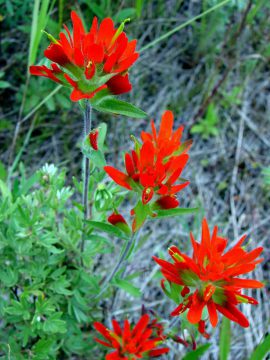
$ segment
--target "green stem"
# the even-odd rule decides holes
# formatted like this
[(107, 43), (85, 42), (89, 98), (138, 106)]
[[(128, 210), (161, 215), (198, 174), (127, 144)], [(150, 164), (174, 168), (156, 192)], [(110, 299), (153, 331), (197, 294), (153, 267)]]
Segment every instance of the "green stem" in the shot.
[[(90, 167), (90, 161), (88, 157), (84, 155), (83, 162), (83, 199), (82, 199), (84, 211), (84, 220), (83, 233), (81, 243), (81, 255), (84, 251), (85, 241), (84, 229), (85, 230), (86, 221), (89, 217), (88, 195), (89, 189)], [(88, 134), (89, 134), (91, 130), (92, 116), (92, 108), (88, 100), (87, 99), (86, 103), (84, 115), (84, 140)]]
[(102, 285), (102, 287), (99, 293), (95, 298), (97, 298), (101, 296), (108, 287), (108, 286), (120, 268), (122, 264), (126, 259), (127, 256), (135, 241), (136, 241), (138, 232), (137, 233), (133, 233), (129, 240), (126, 242), (123, 248), (122, 253), (117, 263), (110, 274), (108, 276), (103, 282), (101, 285)]

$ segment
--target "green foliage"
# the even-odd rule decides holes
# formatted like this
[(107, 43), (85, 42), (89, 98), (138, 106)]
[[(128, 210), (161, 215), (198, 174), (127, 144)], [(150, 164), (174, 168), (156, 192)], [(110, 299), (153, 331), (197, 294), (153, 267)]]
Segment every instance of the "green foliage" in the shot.
[(222, 92), (222, 94), (224, 98), (222, 102), (222, 105), (227, 108), (229, 108), (233, 105), (241, 105), (242, 101), (241, 102), (240, 96), (242, 92), (242, 87), (238, 86), (237, 86), (232, 89), (231, 93), (228, 94), (227, 92)]
[(156, 219), (157, 218), (162, 218), (167, 217), (178, 216), (188, 214), (196, 213), (198, 210), (198, 208), (173, 208), (175, 209), (159, 210), (154, 210), (157, 215)]
[[(22, 165), (20, 180), (16, 181), (11, 192), (2, 180), (0, 186), (1, 193), (0, 202), (0, 282), (1, 286), (0, 309), (2, 321), (0, 327), (0, 336), (2, 344), (10, 345), (10, 354), (15, 359), (28, 359), (28, 352), (32, 353), (34, 359), (56, 359), (57, 355), (68, 358), (69, 354), (91, 354), (92, 342), (90, 332), (84, 330), (83, 324), (87, 325), (91, 324), (93, 313), (98, 314), (97, 304), (87, 301), (89, 294), (94, 294), (99, 292), (98, 277), (81, 266), (78, 245), (80, 241), (83, 227), (83, 215), (81, 211), (76, 211), (67, 206), (71, 201), (74, 192), (70, 187), (65, 185), (65, 172), (60, 172), (54, 165), (46, 165), (30, 178), (26, 177)], [(84, 258), (90, 268), (97, 253), (113, 250), (108, 245), (107, 239), (93, 234), (93, 227), (86, 227), (87, 240)], [(69, 340), (72, 338), (76, 339), (76, 346)], [(9, 350), (7, 345), (4, 351)]]
[(217, 128), (218, 122), (218, 113), (216, 108), (214, 104), (212, 104), (214, 103), (210, 104), (206, 112), (205, 118), (201, 120), (198, 124), (193, 125), (191, 129), (191, 134), (195, 134), (197, 133), (201, 135), (203, 139), (207, 139), (211, 136), (217, 136), (219, 133), (218, 126)]
[(212, 344), (205, 344), (198, 347), (197, 348), (197, 349), (191, 352), (190, 352), (181, 359), (183, 360), (199, 360), (204, 353), (208, 350), (211, 345)]
[(93, 101), (91, 101), (93, 108), (99, 111), (103, 112), (110, 113), (127, 116), (129, 117), (142, 119), (147, 117), (148, 115), (142, 110), (131, 104), (124, 101), (120, 100), (115, 97), (111, 96), (106, 96), (96, 101), (95, 98), (97, 97), (94, 97)]
[(270, 188), (270, 167), (264, 167), (262, 170), (262, 178), (263, 186), (267, 189), (269, 190)]
[(112, 284), (118, 287), (131, 295), (135, 297), (139, 297), (142, 295), (139, 288), (133, 285), (128, 281), (120, 278), (118, 277), (117, 279), (117, 277), (113, 280)]
[[(0, 91), (6, 101), (4, 110), (0, 120), (0, 130), (11, 130), (21, 109), (23, 122), (35, 115), (32, 126), (26, 127), (26, 134), (9, 173), (9, 177), (15, 177), (12, 189), (7, 178), (6, 166), (0, 160), (0, 316), (0, 350), (5, 359), (100, 359), (105, 357), (95, 350), (91, 322), (103, 318), (98, 303), (93, 300), (100, 292), (104, 275), (101, 270), (93, 271), (96, 258), (114, 252), (117, 243), (122, 247), (121, 256), (129, 239), (129, 233), (106, 222), (106, 214), (119, 207), (124, 198), (118, 187), (107, 183), (102, 168), (106, 162), (104, 156), (104, 144), (107, 128), (104, 122), (99, 127), (98, 151), (93, 151), (85, 141), (82, 152), (91, 159), (91, 221), (83, 222), (83, 209), (74, 191), (82, 193), (82, 183), (73, 177), (74, 188), (67, 186), (64, 172), (51, 165), (47, 165), (31, 176), (26, 176), (26, 170), (22, 165), (17, 169), (22, 153), (28, 159), (33, 153), (28, 145), (30, 141), (37, 147), (46, 148), (44, 140), (49, 133), (46, 121), (50, 122), (53, 133), (60, 130), (64, 140), (71, 127), (63, 128), (62, 123), (70, 113), (69, 90), (43, 79), (31, 78), (28, 84), (26, 66), (36, 61), (38, 50), (48, 45), (47, 38), (40, 32), (46, 28), (55, 35), (63, 21), (70, 21), (68, 12), (71, 5), (88, 20), (95, 15), (101, 19), (110, 16), (119, 23), (128, 18), (141, 20), (136, 28), (132, 22), (131, 29), (146, 42), (140, 52), (159, 44), (188, 25), (192, 26), (192, 39), (188, 39), (186, 48), (182, 48), (178, 61), (192, 68), (201, 62), (207, 73), (198, 72), (198, 80), (191, 89), (192, 94), (203, 93), (205, 88), (199, 81), (210, 78), (207, 82), (206, 94), (215, 82), (210, 76), (215, 64), (219, 64), (214, 74), (221, 75), (224, 65), (229, 64), (240, 73), (250, 76), (263, 56), (267, 61), (270, 54), (270, 48), (268, 44), (260, 48), (265, 30), (262, 7), (266, 0), (255, 0), (247, 17), (247, 24), (251, 30), (256, 19), (256, 31), (259, 35), (253, 39), (256, 47), (250, 42), (251, 55), (246, 57), (239, 45), (239, 54), (242, 61), (241, 67), (231, 55), (229, 24), (233, 34), (238, 28), (238, 20), (246, 5), (246, 1), (226, 0), (203, 0), (197, 16), (189, 17), (181, 0), (172, 5), (175, 9), (166, 20), (159, 24), (159, 17), (164, 18), (165, 3), (160, 0), (151, 7), (149, 2), (138, 0), (127, 2), (106, 0), (96, 1), (80, 0), (75, 5), (65, 1), (31, 0), (0, 0), (6, 7), (5, 13), (0, 16), (1, 26), (3, 19), (3, 52), (8, 60), (0, 74)], [(220, 109), (229, 110), (242, 104), (240, 96), (244, 86), (242, 81), (229, 87), (230, 93), (220, 87), (216, 101), (208, 107), (204, 118), (192, 127), (191, 133), (197, 133), (205, 139), (218, 135)], [(93, 102), (93, 107), (103, 113), (106, 120), (109, 114), (117, 114), (141, 119), (148, 116), (145, 112), (126, 102), (111, 97), (97, 98), (98, 102)], [(198, 210), (181, 208), (168, 210), (155, 210), (139, 202), (135, 208), (136, 230), (145, 222), (146, 218), (152, 219), (183, 215)], [(106, 297), (118, 289), (138, 298), (142, 295), (139, 288), (133, 285), (132, 281), (138, 274), (134, 274), (124, 277), (123, 266), (114, 276), (106, 293)], [(227, 359), (230, 348), (229, 339), (230, 329), (229, 320), (223, 319), (220, 338), (220, 359)], [(250, 360), (266, 358), (270, 345), (269, 334), (255, 350)], [(181, 286), (166, 283), (165, 293), (178, 305), (181, 301)], [(211, 345), (205, 344), (186, 355), (184, 359), (199, 359)], [(136, 256), (139, 248), (134, 240), (125, 257), (126, 262)], [(262, 172), (263, 187), (270, 189), (270, 168), (264, 168)], [(83, 232), (86, 239), (85, 249), (83, 255), (78, 251)], [(172, 26), (170, 21), (177, 21), (179, 15), (188, 17), (186, 22)], [(157, 27), (158, 37), (151, 41), (149, 30), (155, 32)], [(67, 144), (68, 156), (61, 154), (61, 161), (73, 156)], [(217, 185), (220, 191), (227, 189), (226, 180)], [(148, 234), (138, 239), (140, 247), (146, 241)], [(183, 314), (182, 328), (187, 328), (188, 322)], [(151, 19), (146, 18), (143, 11), (150, 9)], [(3, 138), (8, 145), (10, 137), (4, 134)], [(42, 132), (35, 128), (35, 124), (42, 125)], [(188, 105), (189, 97), (183, 101), (183, 106)], [(149, 19), (151, 28), (145, 28)], [(180, 99), (176, 99), (178, 112)], [(15, 114), (12, 123), (10, 114)], [(142, 88), (146, 84), (141, 80)], [(154, 212), (158, 217), (151, 217)]]
[(2, 80), (2, 77), (3, 79), (5, 74), (2, 70), (0, 73), (0, 90), (3, 89), (9, 88), (11, 85), (8, 81)]
[(45, 0), (35, 0), (34, 2), (32, 22), (31, 30), (30, 43), (29, 55), (28, 62), (28, 66), (34, 63), (37, 57), (37, 53), (41, 38), (42, 34), (42, 30), (44, 30), (48, 21), (50, 13), (50, 9), (52, 9), (54, 5), (55, 1)]
[(262, 360), (266, 359), (266, 356), (270, 354), (270, 335), (268, 334), (264, 339), (255, 349), (251, 355), (250, 359), (248, 360)]
[(89, 221), (91, 220), (87, 221), (87, 224), (108, 234), (113, 235), (119, 238), (128, 239), (126, 235), (122, 230), (117, 227), (113, 226), (113, 225), (102, 222), (94, 221)]

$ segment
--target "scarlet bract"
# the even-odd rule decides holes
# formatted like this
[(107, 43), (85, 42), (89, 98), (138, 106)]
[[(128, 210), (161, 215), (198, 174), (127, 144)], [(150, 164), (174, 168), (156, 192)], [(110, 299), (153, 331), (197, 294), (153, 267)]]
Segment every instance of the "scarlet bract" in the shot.
[(95, 340), (104, 346), (115, 349), (114, 351), (106, 355), (106, 360), (124, 360), (128, 359), (133, 360), (141, 359), (145, 357), (157, 357), (170, 351), (168, 347), (158, 348), (158, 345), (164, 340), (162, 327), (158, 326), (155, 320), (151, 321), (149, 315), (145, 314), (140, 319), (136, 325), (132, 328), (127, 318), (124, 322), (123, 329), (116, 320), (112, 320), (113, 330), (106, 328), (103, 324), (98, 322), (94, 323), (95, 328), (105, 339), (105, 341), (97, 338)]
[(96, 16), (94, 19), (90, 31), (86, 32), (79, 16), (72, 10), (71, 15), (73, 26), (73, 34), (71, 34), (68, 28), (64, 26), (65, 32), (61, 32), (58, 39), (53, 39), (51, 43), (44, 53), (45, 57), (52, 61), (51, 69), (45, 66), (30, 66), (30, 73), (33, 75), (47, 77), (54, 81), (64, 85), (74, 87), (71, 96), (71, 100), (76, 101), (85, 98), (91, 99), (95, 94), (102, 90), (106, 90), (108, 93), (118, 95), (130, 91), (132, 87), (129, 81), (127, 71), (137, 59), (139, 55), (135, 50), (137, 40), (128, 41), (127, 35), (123, 32), (123, 25), (116, 29), (111, 18), (104, 19), (99, 26)]
[(175, 246), (169, 247), (169, 253), (173, 260), (173, 263), (154, 257), (154, 259), (161, 267), (161, 271), (163, 275), (169, 282), (183, 286), (181, 294), (183, 300), (171, 314), (176, 317), (187, 310), (187, 319), (194, 324), (199, 324), (199, 330), (204, 333), (204, 320), (202, 317), (203, 308), (207, 307), (210, 323), (215, 327), (218, 321), (218, 312), (235, 322), (244, 327), (248, 327), (249, 323), (245, 316), (237, 309), (237, 304), (246, 303), (257, 305), (257, 300), (242, 294), (242, 289), (249, 288), (258, 288), (263, 287), (262, 283), (256, 280), (238, 278), (238, 276), (248, 273), (255, 269), (256, 265), (263, 260), (258, 258), (264, 248), (259, 247), (249, 253), (241, 247), (245, 239), (245, 235), (231, 249), (224, 253), (227, 243), (227, 239), (223, 238), (218, 235), (218, 227), (214, 228), (211, 236), (207, 222), (204, 218), (202, 225), (202, 232), (201, 243), (196, 242), (192, 234), (190, 235), (193, 248), (193, 254), (192, 258), (184, 254)]
[(135, 149), (130, 153), (125, 153), (125, 161), (126, 173), (120, 171), (110, 166), (106, 166), (105, 170), (114, 181), (121, 186), (127, 189), (136, 191), (141, 193), (141, 199), (143, 204), (147, 204), (154, 198), (156, 208), (163, 208), (165, 209), (177, 207), (179, 203), (176, 198), (175, 194), (180, 191), (190, 183), (186, 180), (180, 184), (174, 184), (179, 178), (189, 158), (187, 152), (192, 142), (181, 143), (181, 138), (183, 127), (179, 127), (176, 131), (173, 132), (173, 115), (171, 111), (165, 111), (162, 117), (160, 129), (158, 136), (153, 121), (152, 124), (152, 133), (142, 132), (141, 136), (142, 142), (136, 141)]

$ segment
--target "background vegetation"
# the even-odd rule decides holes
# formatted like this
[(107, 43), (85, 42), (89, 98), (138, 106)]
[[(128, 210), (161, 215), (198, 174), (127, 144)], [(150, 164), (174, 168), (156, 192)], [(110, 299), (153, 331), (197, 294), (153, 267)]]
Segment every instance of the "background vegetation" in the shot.
[[(110, 15), (117, 23), (130, 16), (132, 20), (126, 27), (129, 37), (138, 39), (138, 48), (143, 49), (139, 60), (131, 71), (133, 91), (126, 97), (158, 120), (165, 108), (173, 110), (179, 123), (185, 124), (185, 138), (193, 138), (190, 161), (184, 174), (192, 183), (181, 195), (181, 206), (201, 206), (201, 212), (195, 217), (186, 217), (179, 221), (171, 220), (147, 224), (137, 246), (139, 261), (130, 258), (125, 271), (125, 279), (132, 280), (132, 287), (120, 282), (113, 289), (113, 301), (105, 298), (98, 310), (108, 319), (113, 316), (119, 317), (138, 312), (142, 303), (162, 316), (173, 304), (160, 293), (157, 267), (151, 260), (151, 255), (155, 253), (165, 257), (165, 248), (181, 240), (189, 250), (188, 234), (190, 229), (198, 233), (202, 215), (206, 215), (210, 224), (218, 224), (234, 244), (242, 233), (248, 233), (251, 246), (265, 246), (264, 262), (255, 273), (256, 278), (266, 282), (266, 288), (254, 294), (260, 304), (256, 307), (243, 307), (251, 323), (250, 329), (241, 330), (238, 325), (225, 325), (213, 332), (205, 359), (247, 359), (269, 331), (269, 266), (270, 252), (269, 208), (270, 194), (269, 127), (270, 105), (269, 99), (270, 53), (269, 20), (270, 4), (268, 0), (232, 0), (176, 31), (177, 27), (221, 2), (216, 0), (92, 1), (0, 0), (1, 7), (0, 18), (1, 35), (0, 44), (0, 145), (1, 213), (2, 231), (0, 249), (9, 241), (8, 253), (2, 250), (0, 278), (1, 285), (0, 304), (1, 317), (8, 313), (10, 323), (28, 324), (21, 333), (12, 329), (9, 340), (5, 338), (5, 324), (0, 322), (0, 352), (3, 359), (51, 359), (57, 350), (59, 359), (74, 357), (78, 359), (96, 359), (88, 325), (89, 304), (93, 287), (97, 279), (92, 275), (97, 266), (106, 274), (113, 266), (114, 260), (110, 253), (92, 257), (102, 249), (118, 254), (122, 242), (111, 243), (107, 237), (100, 237), (100, 249), (88, 248), (90, 259), (88, 276), (82, 275), (67, 264), (63, 273), (56, 273), (58, 266), (64, 267), (63, 262), (76, 256), (75, 244), (80, 234), (81, 219), (71, 207), (80, 202), (81, 153), (79, 147), (82, 130), (82, 116), (80, 107), (69, 100), (69, 91), (43, 78), (29, 78), (28, 66), (41, 60), (49, 40), (40, 32), (43, 28), (56, 35), (64, 23), (69, 24), (70, 9), (76, 9), (88, 25), (96, 14), (100, 19)], [(109, 130), (106, 142), (107, 161), (120, 166), (122, 159), (119, 153), (130, 146), (129, 133), (137, 133), (148, 125), (147, 120), (133, 120), (94, 113), (94, 123), (106, 122)], [(44, 292), (36, 289), (23, 276), (23, 271), (34, 275), (39, 271), (39, 279), (45, 277)], [(65, 316), (55, 306), (56, 302), (74, 318), (74, 322), (80, 322), (84, 337), (80, 342), (78, 329), (65, 322)], [(51, 342), (52, 334), (64, 334), (67, 326), (72, 336), (59, 348)], [(170, 359), (179, 359), (186, 351), (185, 346), (173, 344)], [(38, 263), (29, 262), (25, 268), (25, 258), (37, 239), (42, 239), (32, 256)], [(16, 287), (19, 276), (27, 292), (23, 296)], [(36, 203), (43, 207), (30, 214), (24, 209)], [(55, 254), (50, 260), (55, 272), (48, 273), (48, 252)], [(80, 292), (69, 294), (69, 288), (80, 282)], [(58, 299), (44, 305), (44, 294)], [(20, 206), (14, 211), (10, 197), (16, 198)], [(60, 229), (55, 227), (55, 220), (65, 217)], [(17, 261), (17, 273), (7, 266)], [(51, 167), (40, 169), (47, 163), (54, 163), (58, 169)], [(36, 226), (41, 223), (46, 227), (47, 235)], [(18, 344), (24, 340), (25, 351), (21, 353)], [(7, 308), (7, 293), (5, 289), (10, 289), (9, 304)], [(197, 338), (198, 344), (203, 345), (205, 339)], [(174, 29), (164, 40), (160, 37)], [(74, 181), (78, 191), (71, 191)], [(40, 334), (46, 334), (47, 338), (41, 341)], [(65, 259), (60, 258), (63, 250), (66, 255)], [(45, 315), (42, 326), (37, 325)], [(32, 337), (31, 330), (40, 335)], [(29, 234), (29, 220), (33, 225)], [(28, 301), (34, 297), (34, 304)]]

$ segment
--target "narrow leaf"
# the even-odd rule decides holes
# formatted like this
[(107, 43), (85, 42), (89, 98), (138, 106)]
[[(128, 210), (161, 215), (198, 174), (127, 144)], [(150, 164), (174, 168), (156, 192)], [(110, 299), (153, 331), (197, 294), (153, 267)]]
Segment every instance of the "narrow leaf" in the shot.
[(130, 294), (135, 297), (140, 297), (141, 295), (140, 289), (136, 287), (126, 280), (120, 279), (115, 279), (113, 283), (113, 285), (114, 285), (122, 289), (126, 292)]
[(183, 215), (188, 214), (194, 213), (198, 211), (200, 209), (196, 208), (174, 208), (176, 209), (160, 210), (155, 210), (155, 212), (157, 215), (158, 216), (152, 219), (161, 218), (175, 216)]
[(110, 224), (105, 223), (96, 221), (92, 221), (90, 220), (86, 222), (88, 223), (87, 224), (95, 228), (103, 231), (107, 233), (123, 239), (129, 239), (123, 231), (122, 231), (118, 228)]
[(250, 358), (250, 360), (261, 360), (265, 359), (267, 354), (270, 354), (270, 334), (268, 334), (264, 339), (255, 349), (252, 354)]
[(140, 119), (148, 117), (148, 115), (142, 110), (131, 104), (127, 102), (123, 101), (111, 96), (109, 97), (107, 96), (102, 99), (96, 103), (92, 103), (92, 106), (97, 110), (103, 112), (117, 114)]
[(201, 346), (200, 346), (195, 350), (189, 353), (182, 358), (182, 360), (199, 360), (201, 357), (208, 349), (211, 345), (212, 344), (205, 344)]

